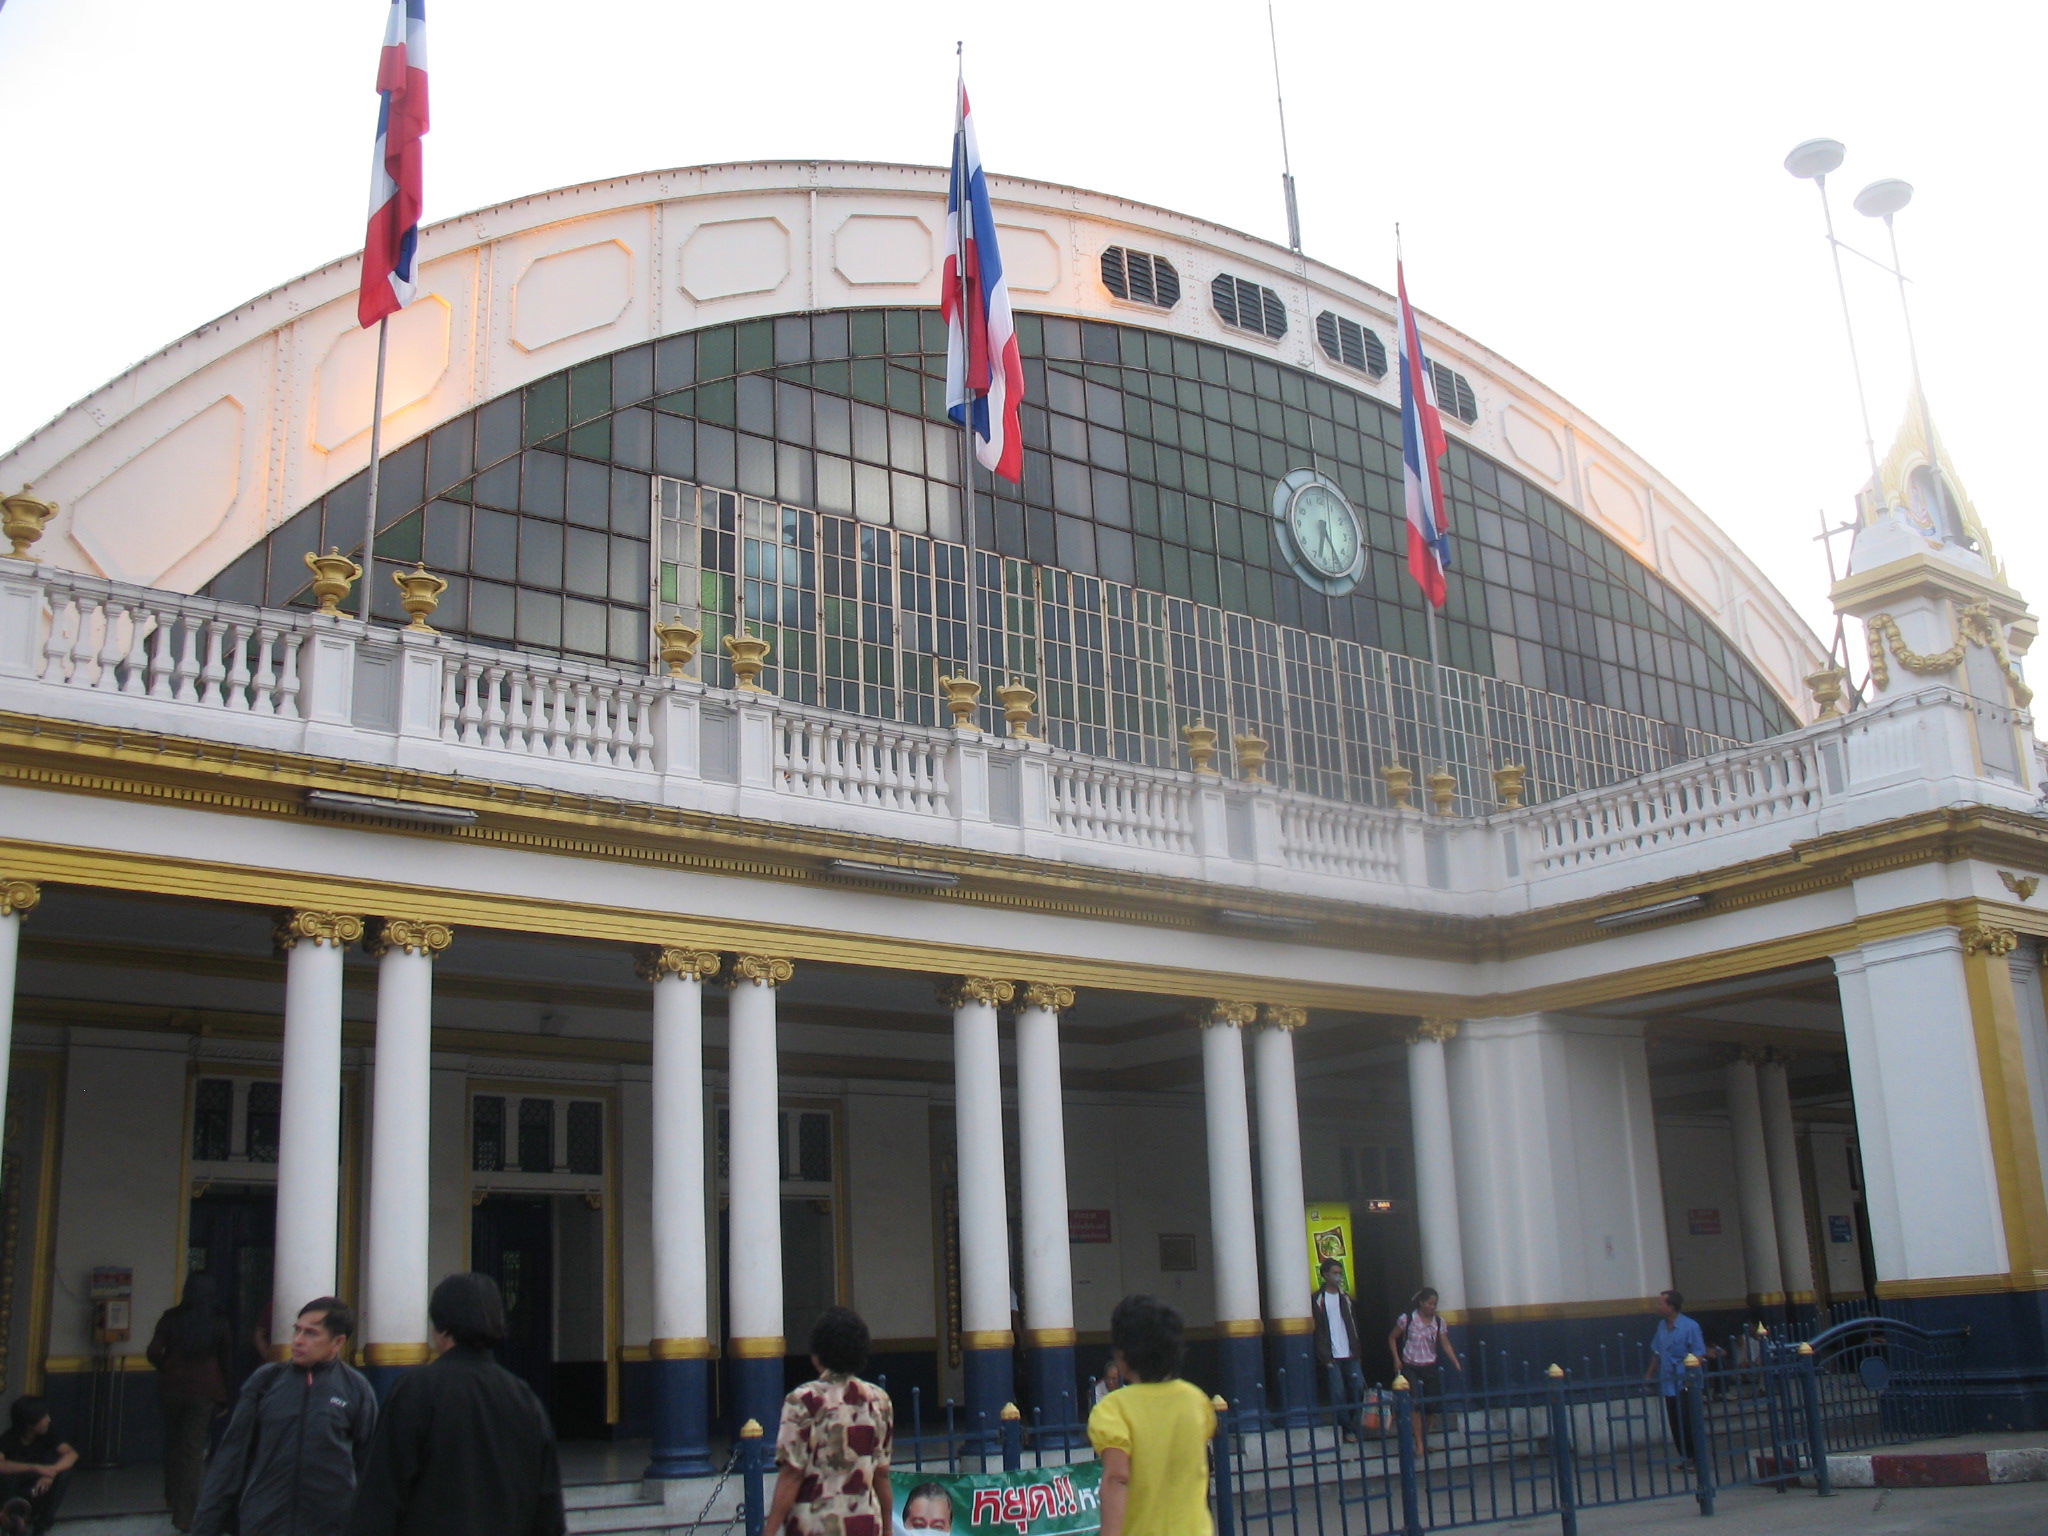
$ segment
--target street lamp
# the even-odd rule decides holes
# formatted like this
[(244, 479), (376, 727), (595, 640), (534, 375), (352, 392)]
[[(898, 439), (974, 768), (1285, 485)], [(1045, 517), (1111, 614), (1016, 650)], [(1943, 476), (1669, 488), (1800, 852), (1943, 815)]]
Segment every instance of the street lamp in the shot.
[(1788, 153), (1783, 163), (1787, 172), (1797, 178), (1811, 180), (1819, 194), (1847, 337), (1871, 477), (1873, 496), (1881, 495), (1879, 471), (1860, 362), (1840, 256), (1841, 244), (1835, 234), (1825, 183), (1827, 175), (1839, 168), (1845, 156), (1844, 146), (1837, 140), (1818, 138), (1801, 142)]

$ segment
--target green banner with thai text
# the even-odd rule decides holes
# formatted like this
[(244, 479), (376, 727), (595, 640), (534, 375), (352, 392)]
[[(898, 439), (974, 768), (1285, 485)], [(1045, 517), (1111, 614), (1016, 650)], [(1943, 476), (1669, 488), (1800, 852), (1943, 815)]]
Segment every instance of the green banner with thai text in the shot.
[(1017, 1536), (1092, 1536), (1100, 1530), (1101, 1463), (1094, 1461), (1005, 1472), (928, 1477), (901, 1467), (892, 1472), (897, 1536), (923, 1536), (927, 1533), (1013, 1533)]

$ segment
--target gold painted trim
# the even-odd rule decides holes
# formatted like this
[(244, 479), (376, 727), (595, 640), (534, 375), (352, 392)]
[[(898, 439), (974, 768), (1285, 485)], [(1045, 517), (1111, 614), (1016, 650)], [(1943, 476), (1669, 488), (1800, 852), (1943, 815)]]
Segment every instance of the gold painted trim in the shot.
[[(89, 1373), (98, 1368), (93, 1356), (52, 1356), (45, 1361), (45, 1374), (56, 1375)], [(134, 1353), (111, 1355), (111, 1367), (115, 1372), (139, 1374), (151, 1372), (155, 1369), (139, 1349)]]
[(1077, 1342), (1076, 1330), (1071, 1327), (1043, 1329), (1026, 1329), (1025, 1334), (1025, 1344), (1032, 1348), (1054, 1348), (1073, 1347)]
[(1881, 1299), (1925, 1299), (1997, 1294), (2033, 1293), (2048, 1290), (2048, 1273), (2036, 1272), (2029, 1275), (2012, 1274), (1960, 1276), (1898, 1281), (1879, 1281), (1876, 1288)]
[(1007, 1350), (1014, 1347), (1015, 1339), (1013, 1332), (1008, 1329), (963, 1331), (961, 1335), (961, 1347), (967, 1350)]
[[(26, 1357), (23, 1363), (22, 1380), (24, 1392), (41, 1394), (47, 1377), (54, 1265), (53, 1258), (59, 1164), (67, 1102), (68, 1055), (64, 1053), (33, 1049), (11, 1051), (11, 1063), (44, 1068), (43, 1141), (37, 1191), (37, 1214), (33, 1238), (34, 1282), (30, 1290)], [(10, 1084), (20, 1076), (10, 1064)]]
[[(2018, 943), (2011, 931), (1981, 922), (1965, 929), (1964, 969), (1987, 1129), (2010, 1271), (2018, 1276), (2042, 1269), (2048, 1238), (2048, 1190), (2044, 1190), (2041, 1160), (2010, 962), (2005, 958)], [(1985, 933), (2003, 936), (1996, 940), (1982, 940)]]
[(730, 1351), (737, 1359), (782, 1359), (787, 1353), (784, 1339), (780, 1336), (736, 1337), (729, 1340)]
[(1788, 1293), (1785, 1299), (1788, 1305), (1813, 1305), (1817, 1303), (1817, 1293), (1811, 1290), (1802, 1290)]
[(1579, 1319), (1621, 1315), (1650, 1315), (1658, 1311), (1657, 1297), (1631, 1297), (1610, 1300), (1475, 1308), (1464, 1309), (1464, 1319), (1471, 1324), (1506, 1323)]
[(1267, 1331), (1280, 1336), (1303, 1336), (1313, 1332), (1313, 1321), (1307, 1317), (1287, 1317), (1268, 1320)]
[(1748, 1301), (1750, 1305), (1760, 1307), (1783, 1306), (1787, 1299), (1783, 1292), (1772, 1291), (1752, 1294)]
[[(700, 1337), (653, 1338), (641, 1353), (640, 1358), (659, 1361), (706, 1360), (715, 1358), (716, 1352), (708, 1339)], [(622, 1356), (631, 1352), (617, 1351)]]
[(1220, 1338), (1254, 1338), (1263, 1336), (1264, 1329), (1261, 1320), (1219, 1320), (1214, 1326), (1216, 1336)]
[(426, 1343), (368, 1343), (362, 1350), (362, 1360), (372, 1367), (411, 1367), (425, 1364), (433, 1358), (433, 1352)]

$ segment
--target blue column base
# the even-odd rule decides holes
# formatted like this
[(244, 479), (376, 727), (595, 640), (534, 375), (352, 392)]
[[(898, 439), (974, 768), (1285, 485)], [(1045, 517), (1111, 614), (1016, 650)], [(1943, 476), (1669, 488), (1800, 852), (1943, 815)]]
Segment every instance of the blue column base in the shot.
[(1085, 1411), (1079, 1403), (1075, 1345), (1029, 1346), (1027, 1356), (1038, 1443), (1042, 1448), (1073, 1448), (1085, 1443), (1080, 1429)]
[(731, 1400), (733, 1408), (735, 1433), (750, 1419), (759, 1423), (771, 1445), (778, 1428), (784, 1391), (785, 1358), (780, 1353), (766, 1358), (735, 1357), (730, 1360)]
[(1249, 1336), (1223, 1336), (1218, 1338), (1219, 1392), (1234, 1409), (1246, 1414), (1262, 1415), (1266, 1407), (1265, 1387), (1263, 1377), (1263, 1335), (1254, 1334)]
[(1001, 1410), (1015, 1399), (1014, 1365), (1011, 1347), (969, 1348), (962, 1351), (964, 1425), (971, 1445), (995, 1444), (1000, 1440)]
[(362, 1369), (362, 1373), (369, 1382), (380, 1404), (387, 1398), (391, 1390), (404, 1375), (419, 1367), (414, 1366), (379, 1364), (366, 1364)]
[(669, 1479), (707, 1475), (715, 1470), (708, 1445), (711, 1373), (709, 1359), (657, 1359), (649, 1362), (652, 1433), (652, 1458), (643, 1475), (646, 1479)]
[(1311, 1334), (1306, 1333), (1269, 1333), (1264, 1341), (1271, 1388), (1272, 1407), (1290, 1414), (1305, 1413), (1316, 1405), (1316, 1387)]

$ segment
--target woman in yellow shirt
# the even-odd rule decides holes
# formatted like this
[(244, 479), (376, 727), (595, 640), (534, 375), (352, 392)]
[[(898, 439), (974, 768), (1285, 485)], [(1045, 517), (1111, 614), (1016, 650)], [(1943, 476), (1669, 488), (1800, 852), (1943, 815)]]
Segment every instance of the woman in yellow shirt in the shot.
[(1150, 1295), (1132, 1295), (1118, 1304), (1110, 1320), (1114, 1359), (1127, 1384), (1108, 1394), (1091, 1410), (1087, 1432), (1102, 1461), (1101, 1536), (1211, 1536), (1208, 1445), (1216, 1430), (1216, 1417), (1207, 1395), (1179, 1377), (1184, 1345), (1184, 1323), (1178, 1311)]

